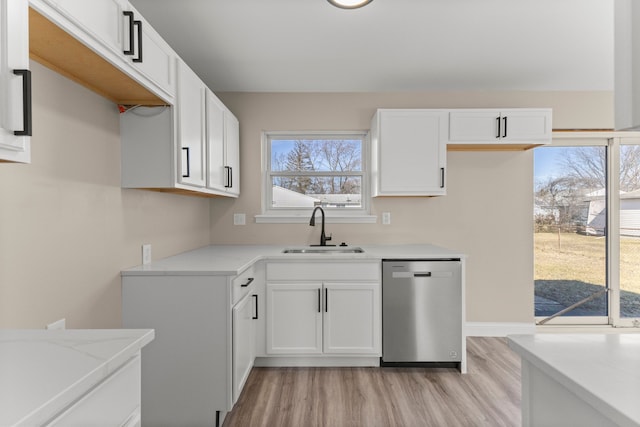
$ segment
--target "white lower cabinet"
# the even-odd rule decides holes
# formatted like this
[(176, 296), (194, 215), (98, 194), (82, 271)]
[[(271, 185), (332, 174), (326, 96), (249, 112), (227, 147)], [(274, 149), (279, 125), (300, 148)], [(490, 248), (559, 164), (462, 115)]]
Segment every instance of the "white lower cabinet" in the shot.
[(225, 414), (232, 409), (241, 392), (253, 365), (255, 357), (256, 330), (263, 312), (259, 305), (259, 293), (264, 284), (264, 268), (260, 261), (236, 276), (175, 274), (143, 275), (122, 275), (123, 327), (136, 328), (149, 324), (157, 333), (153, 343), (144, 349), (145, 365), (142, 386), (143, 424), (149, 426), (211, 426), (222, 425)]
[(239, 302), (235, 305), (232, 311), (233, 349), (232, 348), (233, 358), (233, 399), (234, 405), (240, 395), (253, 366), (256, 355), (256, 320), (258, 320), (258, 295), (251, 289), (249, 293)]
[(141, 358), (139, 354), (110, 376), (46, 425), (50, 427), (59, 426), (89, 426), (93, 425), (110, 426), (133, 426), (140, 425), (141, 383)]
[(322, 354), (322, 316), (321, 307), (322, 283), (303, 283), (291, 284), (267, 283), (267, 336), (267, 354)]
[(380, 350), (381, 336), (381, 330), (378, 326), (381, 320), (379, 307), (380, 303), (380, 283), (324, 283), (325, 295), (325, 307), (323, 315), (323, 353), (350, 354), (378, 354)]
[(330, 265), (321, 261), (317, 263), (271, 263), (267, 265), (266, 304), (266, 355), (350, 355), (379, 356), (381, 349), (381, 333), (379, 263), (338, 263)]

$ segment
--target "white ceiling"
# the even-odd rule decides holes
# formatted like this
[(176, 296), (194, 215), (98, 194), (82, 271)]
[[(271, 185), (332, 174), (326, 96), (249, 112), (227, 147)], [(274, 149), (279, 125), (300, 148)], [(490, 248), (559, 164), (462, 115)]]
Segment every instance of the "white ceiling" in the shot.
[(343, 10), (332, 6), (325, 0), (130, 0), (137, 9), (205, 82), (213, 91), (348, 91), (519, 90), (613, 90), (614, 1), (610, 0), (375, 0), (363, 9)]

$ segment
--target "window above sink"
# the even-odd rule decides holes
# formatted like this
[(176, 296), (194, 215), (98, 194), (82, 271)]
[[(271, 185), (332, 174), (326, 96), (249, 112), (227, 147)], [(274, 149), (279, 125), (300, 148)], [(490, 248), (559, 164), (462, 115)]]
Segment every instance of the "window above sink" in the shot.
[(256, 215), (256, 223), (299, 223), (307, 221), (314, 207), (321, 206), (327, 214), (327, 222), (376, 222), (376, 216), (369, 215), (370, 203), (368, 161), (368, 140), (367, 133), (362, 131), (342, 131), (338, 132), (265, 132), (263, 136), (263, 187), (263, 204), (262, 215)]

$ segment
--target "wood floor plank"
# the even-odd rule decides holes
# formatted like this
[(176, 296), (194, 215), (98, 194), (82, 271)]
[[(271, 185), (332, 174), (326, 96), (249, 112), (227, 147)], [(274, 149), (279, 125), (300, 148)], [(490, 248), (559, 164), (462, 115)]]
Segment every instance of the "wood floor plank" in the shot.
[(323, 427), (327, 426), (336, 427), (511, 427), (521, 425), (520, 404), (520, 358), (508, 348), (505, 338), (473, 337), (467, 339), (468, 359), (468, 373), (462, 376), (456, 369), (396, 368), (254, 368), (234, 409), (225, 419), (224, 427)]

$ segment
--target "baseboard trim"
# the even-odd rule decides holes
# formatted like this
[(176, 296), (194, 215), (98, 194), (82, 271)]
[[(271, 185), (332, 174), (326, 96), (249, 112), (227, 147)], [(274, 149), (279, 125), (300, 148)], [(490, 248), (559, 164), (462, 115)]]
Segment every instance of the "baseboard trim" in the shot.
[(534, 334), (536, 331), (535, 323), (496, 322), (467, 322), (465, 328), (466, 336), (491, 337), (503, 337), (508, 335), (525, 334)]

